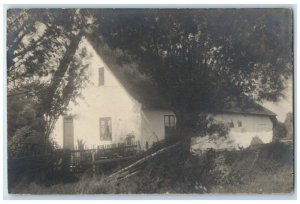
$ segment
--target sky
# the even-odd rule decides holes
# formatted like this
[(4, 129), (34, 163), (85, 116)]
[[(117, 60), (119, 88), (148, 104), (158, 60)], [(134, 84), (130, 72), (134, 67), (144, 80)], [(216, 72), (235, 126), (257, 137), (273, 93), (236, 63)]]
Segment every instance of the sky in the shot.
[(284, 92), (285, 98), (283, 98), (276, 103), (272, 102), (263, 102), (262, 105), (267, 108), (273, 112), (277, 114), (277, 119), (282, 122), (284, 122), (286, 115), (289, 112), (293, 112), (293, 83), (292, 79), (289, 79), (287, 82), (287, 87), (285, 91)]

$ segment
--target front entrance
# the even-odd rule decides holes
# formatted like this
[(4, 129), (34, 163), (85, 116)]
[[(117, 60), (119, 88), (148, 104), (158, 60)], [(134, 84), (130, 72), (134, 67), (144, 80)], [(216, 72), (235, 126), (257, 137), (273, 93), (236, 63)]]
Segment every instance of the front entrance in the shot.
[(164, 115), (164, 119), (165, 133), (165, 138), (168, 138), (174, 136), (176, 132), (176, 119), (175, 115)]
[(73, 117), (71, 116), (64, 116), (63, 119), (63, 147), (64, 149), (68, 149), (73, 150), (74, 148), (74, 132)]

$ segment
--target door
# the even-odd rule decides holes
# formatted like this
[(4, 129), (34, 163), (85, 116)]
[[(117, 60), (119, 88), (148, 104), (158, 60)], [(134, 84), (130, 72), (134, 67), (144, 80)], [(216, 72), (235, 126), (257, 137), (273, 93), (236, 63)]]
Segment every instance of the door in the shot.
[(175, 135), (176, 131), (176, 119), (175, 115), (165, 115), (164, 118), (165, 134), (165, 138), (168, 138)]
[(71, 116), (67, 116), (63, 117), (63, 148), (65, 149), (69, 149), (73, 150), (74, 148), (74, 132), (73, 117)]

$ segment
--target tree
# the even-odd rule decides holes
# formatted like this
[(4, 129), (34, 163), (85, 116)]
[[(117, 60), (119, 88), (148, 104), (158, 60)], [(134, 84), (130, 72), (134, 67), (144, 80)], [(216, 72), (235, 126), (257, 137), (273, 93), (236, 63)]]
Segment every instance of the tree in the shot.
[(45, 121), (36, 114), (35, 105), (31, 98), (27, 98), (19, 94), (13, 97), (8, 97), (8, 118), (7, 116), (8, 122), (8, 156), (9, 158), (14, 157), (19, 157), (40, 154), (42, 150), (47, 148), (43, 137), (42, 137), (45, 125)]
[[(89, 32), (88, 27), (93, 22), (85, 10), (65, 9), (10, 9), (7, 13), (7, 34), (8, 38), (7, 51), (7, 75), (8, 101), (11, 102), (18, 98), (29, 102), (33, 108), (36, 116), (27, 122), (33, 124), (36, 118), (43, 121), (43, 131), (39, 130), (39, 135), (47, 141), (52, 130), (59, 116), (65, 112), (70, 101), (74, 101), (76, 97), (80, 95), (80, 90), (87, 79), (85, 69), (88, 65), (85, 59), (88, 56), (86, 50), (80, 43), (84, 35)], [(13, 122), (9, 122), (8, 127), (8, 135), (9, 139), (13, 138), (17, 130), (24, 128)], [(14, 106), (8, 106), (8, 115), (14, 112)], [(26, 104), (19, 104), (20, 111), (26, 109)]]
[(288, 131), (287, 128), (284, 123), (278, 121), (275, 126), (274, 129), (274, 139), (275, 141), (278, 140), (286, 138), (287, 136)]
[(214, 112), (220, 110), (233, 103), (238, 104), (244, 107), (258, 101), (267, 100), (275, 101), (280, 98), (285, 87), (285, 81), (291, 75), (293, 55), (292, 50), (292, 14), (290, 9), (202, 9), (162, 10), (150, 9), (146, 10), (113, 10), (93, 13), (100, 23), (99, 29), (88, 37), (95, 45), (107, 43), (112, 49), (120, 49), (127, 53), (127, 60), (134, 60), (138, 65), (139, 71), (149, 77), (153, 83), (167, 100), (171, 109), (175, 112), (177, 119), (178, 139), (182, 140), (186, 151), (190, 149), (190, 139), (193, 134), (193, 129), (200, 113)]
[(284, 124), (286, 128), (287, 132), (287, 138), (289, 139), (293, 139), (293, 133), (294, 135), (293, 126), (293, 114), (290, 112), (289, 111), (286, 115), (286, 117), (284, 121)]

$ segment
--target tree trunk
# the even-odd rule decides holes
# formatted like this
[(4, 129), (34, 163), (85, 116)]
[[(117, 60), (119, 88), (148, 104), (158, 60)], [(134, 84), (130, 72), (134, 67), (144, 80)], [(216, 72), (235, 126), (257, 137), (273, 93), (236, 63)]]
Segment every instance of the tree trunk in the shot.
[(185, 157), (189, 155), (190, 154), (191, 142), (191, 137), (194, 135), (195, 131), (195, 127), (198, 117), (198, 115), (196, 111), (181, 111), (176, 113), (176, 118), (177, 122), (176, 124), (177, 132), (176, 139), (181, 142), (182, 156)]
[[(47, 96), (49, 96), (45, 98), (50, 99), (52, 99), (60, 84), (62, 79), (65, 75), (68, 69), (69, 65), (73, 59), (74, 56), (77, 50), (79, 44), (83, 35), (83, 34), (82, 30), (81, 32), (72, 38), (70, 39), (70, 43), (66, 49), (66, 51), (63, 57), (60, 61), (59, 65), (57, 69), (52, 77), (48, 91)], [(48, 103), (49, 105), (51, 104), (51, 100), (49, 100)], [(47, 101), (44, 102), (47, 103)]]
[(70, 39), (70, 42), (66, 49), (66, 51), (62, 59), (61, 59), (58, 67), (51, 79), (49, 87), (45, 93), (44, 97), (43, 95), (42, 105), (45, 109), (43, 110), (46, 116), (50, 116), (51, 115), (53, 117), (47, 117), (51, 119), (49, 120), (51, 121), (47, 121), (47, 127), (45, 131), (45, 135), (47, 139), (49, 136), (52, 130), (52, 125), (50, 125), (55, 123), (59, 115), (52, 115), (56, 113), (51, 113), (52, 108), (56, 105), (54, 104), (53, 103), (54, 99), (53, 101), (54, 96), (60, 85), (63, 78), (68, 70), (69, 66), (69, 65), (73, 59), (78, 47), (84, 33), (85, 32), (81, 31), (77, 35)]

